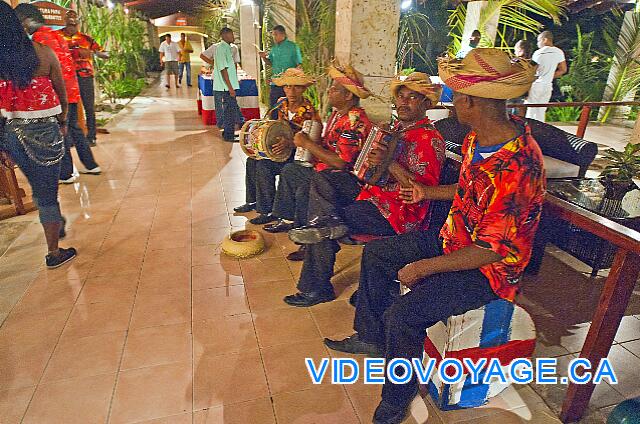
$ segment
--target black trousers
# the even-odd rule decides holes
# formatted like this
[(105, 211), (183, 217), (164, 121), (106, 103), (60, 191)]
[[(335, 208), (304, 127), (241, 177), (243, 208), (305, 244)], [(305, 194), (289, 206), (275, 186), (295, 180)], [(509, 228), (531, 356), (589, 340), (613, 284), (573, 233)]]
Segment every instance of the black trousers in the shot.
[(256, 203), (256, 210), (258, 213), (265, 214), (271, 213), (276, 193), (276, 176), (280, 174), (287, 163), (292, 161), (293, 157), (288, 162), (276, 162), (269, 160), (258, 160), (251, 158), (247, 158), (246, 165), (245, 183), (246, 187), (246, 203)]
[(294, 221), (296, 226), (306, 225), (308, 213), (309, 191), (310, 179), (315, 172), (314, 168), (302, 166), (294, 162), (285, 165), (281, 172), (276, 192), (272, 210), (272, 214), (277, 217), (291, 221)]
[[(351, 232), (387, 236), (397, 234), (375, 205), (368, 201), (359, 201), (355, 200), (361, 189), (360, 185), (356, 177), (347, 172), (326, 170), (313, 175), (310, 185), (309, 218), (320, 216), (337, 215), (341, 217)], [(333, 275), (336, 254), (340, 249), (339, 244), (333, 240), (325, 240), (319, 243), (309, 245), (305, 252), (305, 256), (298, 287), (301, 292), (333, 292), (330, 280)]]
[[(354, 328), (363, 340), (385, 347), (387, 361), (396, 358), (422, 358), (425, 330), (438, 322), (480, 307), (498, 298), (491, 288), (487, 279), (478, 269), (436, 274), (427, 277), (404, 296), (399, 296), (399, 284), (396, 280), (398, 271), (408, 264), (424, 259), (443, 255), (442, 244), (439, 238), (439, 228), (420, 232), (413, 232), (370, 242), (365, 247), (361, 263), (360, 285), (358, 291)], [(406, 384), (397, 385), (386, 382), (382, 392), (382, 399), (395, 405), (407, 406), (415, 392), (417, 382), (415, 378)]]
[(84, 77), (78, 76), (78, 80), (81, 98), (84, 107), (87, 130), (87, 140), (96, 141), (96, 128), (95, 105), (94, 77)]
[(78, 124), (78, 103), (70, 103), (68, 108), (67, 123), (67, 134), (64, 139), (65, 151), (61, 164), (60, 179), (67, 179), (71, 178), (73, 171), (73, 162), (71, 154), (71, 148), (74, 144), (80, 160), (86, 169), (92, 169), (98, 166), (95, 160), (87, 140), (82, 130)]
[[(283, 87), (277, 86), (272, 84), (270, 87), (270, 100), (269, 98), (270, 105), (270, 109), (274, 107), (280, 97), (285, 97), (285, 93)], [(278, 112), (279, 111), (275, 110), (271, 112), (271, 119), (278, 120)]]

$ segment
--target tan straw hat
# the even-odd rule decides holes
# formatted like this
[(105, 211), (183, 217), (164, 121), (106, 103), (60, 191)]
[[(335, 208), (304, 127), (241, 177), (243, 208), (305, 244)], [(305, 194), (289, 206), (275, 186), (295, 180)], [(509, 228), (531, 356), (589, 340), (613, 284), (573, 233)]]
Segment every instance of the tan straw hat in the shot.
[(342, 66), (334, 62), (328, 69), (328, 75), (346, 89), (361, 99), (366, 99), (373, 94), (364, 85), (364, 79), (363, 75), (350, 65), (346, 65)]
[(494, 99), (507, 99), (516, 98), (526, 93), (535, 79), (536, 66), (528, 60), (514, 60), (504, 51), (493, 48), (477, 48), (470, 51), (465, 58), (461, 60), (450, 58), (439, 59), (439, 75), (443, 82), (454, 91), (473, 96)]
[(391, 91), (393, 96), (396, 97), (401, 87), (406, 87), (411, 90), (423, 95), (431, 100), (432, 104), (436, 104), (440, 100), (440, 96), (442, 91), (442, 86), (439, 84), (433, 84), (427, 74), (419, 72), (414, 72), (406, 76), (397, 76), (391, 83)]
[(307, 87), (313, 85), (316, 81), (311, 77), (306, 75), (301, 69), (295, 68), (289, 68), (286, 70), (277, 77), (273, 78), (273, 83), (278, 86), (287, 86), (285, 85), (302, 86)]

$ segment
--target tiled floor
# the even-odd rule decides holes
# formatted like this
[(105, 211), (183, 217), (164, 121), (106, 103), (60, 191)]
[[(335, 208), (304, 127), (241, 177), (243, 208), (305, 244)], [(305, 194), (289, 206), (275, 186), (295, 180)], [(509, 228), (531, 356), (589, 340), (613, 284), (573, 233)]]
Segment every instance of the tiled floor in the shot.
[[(5, 222), (19, 222), (24, 228), (0, 259), (0, 418), (0, 423), (200, 423), (367, 423), (379, 399), (379, 387), (363, 385), (337, 386), (311, 384), (302, 361), (306, 357), (318, 358), (336, 355), (323, 346), (322, 337), (350, 334), (354, 312), (347, 302), (357, 280), (359, 247), (347, 247), (339, 254), (335, 282), (340, 299), (308, 309), (288, 308), (280, 299), (293, 291), (301, 265), (283, 259), (294, 247), (285, 236), (265, 234), (268, 250), (257, 258), (239, 261), (220, 254), (220, 242), (232, 229), (244, 227), (248, 216), (236, 216), (231, 212), (244, 198), (244, 157), (238, 145), (222, 142), (216, 130), (202, 126), (195, 112), (194, 92), (184, 87), (178, 95), (157, 89), (135, 100), (110, 126), (111, 134), (100, 138), (95, 153), (104, 172), (102, 176), (82, 176), (77, 184), (61, 187), (62, 208), (69, 221), (68, 237), (63, 244), (76, 246), (81, 254), (70, 264), (51, 272), (41, 268), (46, 247), (35, 213)], [(603, 279), (587, 279), (584, 269), (557, 253), (546, 257), (541, 275), (528, 281), (522, 301), (534, 315), (539, 335), (538, 354), (560, 356), (565, 362), (579, 351)], [(554, 423), (563, 388), (513, 387), (483, 408), (454, 412), (443, 412), (417, 401), (407, 422), (424, 422), (428, 407), (431, 422), (506, 423), (527, 422)], [(617, 387), (603, 386), (597, 390), (587, 422), (601, 422), (610, 407), (627, 397), (639, 395), (639, 385), (632, 377), (640, 366), (640, 311), (640, 296), (635, 295), (611, 355), (622, 381)], [(558, 281), (562, 281), (564, 296), (559, 296)]]

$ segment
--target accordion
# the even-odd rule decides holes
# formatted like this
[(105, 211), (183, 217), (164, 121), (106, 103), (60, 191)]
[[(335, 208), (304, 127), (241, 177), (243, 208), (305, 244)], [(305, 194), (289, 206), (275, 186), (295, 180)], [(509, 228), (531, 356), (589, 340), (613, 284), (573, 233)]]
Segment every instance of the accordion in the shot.
[[(355, 163), (353, 173), (363, 182), (373, 185), (383, 186), (388, 182), (389, 176), (388, 166), (396, 159), (400, 150), (402, 132), (393, 132), (384, 130), (378, 127), (373, 127), (370, 132)], [(387, 147), (386, 155), (381, 164), (373, 166), (369, 164), (367, 158), (369, 153), (376, 148), (377, 143)]]

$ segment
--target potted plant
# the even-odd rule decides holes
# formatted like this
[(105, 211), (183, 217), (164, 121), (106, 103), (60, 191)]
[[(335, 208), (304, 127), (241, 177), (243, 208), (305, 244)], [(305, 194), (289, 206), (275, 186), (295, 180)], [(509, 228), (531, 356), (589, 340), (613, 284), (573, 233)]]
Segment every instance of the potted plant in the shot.
[(626, 193), (634, 189), (638, 188), (632, 179), (636, 178), (640, 178), (640, 144), (634, 144), (628, 143), (625, 147), (623, 151), (617, 151), (612, 148), (605, 150), (604, 158), (610, 161), (610, 164), (606, 166), (600, 176), (600, 183), (604, 186), (605, 190), (601, 207), (603, 213), (612, 216), (619, 216), (622, 209), (622, 201)]

